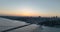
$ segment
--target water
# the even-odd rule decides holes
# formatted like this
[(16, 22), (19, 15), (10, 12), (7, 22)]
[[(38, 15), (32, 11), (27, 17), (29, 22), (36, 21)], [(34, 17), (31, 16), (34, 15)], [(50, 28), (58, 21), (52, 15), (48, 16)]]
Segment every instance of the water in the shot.
[[(31, 24), (31, 25), (17, 29), (10, 31), (8, 32), (60, 32), (60, 28), (53, 27), (43, 26), (38, 25), (34, 24)], [(5, 30), (16, 27), (24, 25), (25, 25), (29, 24), (21, 21), (20, 22), (15, 20), (11, 20), (2, 18), (0, 18), (0, 32), (4, 30)]]

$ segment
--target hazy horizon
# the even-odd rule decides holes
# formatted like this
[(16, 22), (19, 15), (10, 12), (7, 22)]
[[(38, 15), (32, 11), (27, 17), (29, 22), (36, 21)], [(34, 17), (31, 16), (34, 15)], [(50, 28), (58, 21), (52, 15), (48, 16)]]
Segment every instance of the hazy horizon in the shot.
[(45, 17), (52, 16), (60, 16), (60, 0), (0, 0), (0, 15), (4, 15), (15, 16), (47, 16)]

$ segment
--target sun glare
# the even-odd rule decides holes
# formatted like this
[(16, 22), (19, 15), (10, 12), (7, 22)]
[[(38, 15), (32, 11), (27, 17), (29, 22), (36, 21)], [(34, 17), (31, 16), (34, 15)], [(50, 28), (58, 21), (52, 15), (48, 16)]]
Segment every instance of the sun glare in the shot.
[(32, 16), (33, 13), (34, 15), (34, 10), (30, 8), (22, 8), (21, 11), (22, 11), (22, 15), (25, 16)]

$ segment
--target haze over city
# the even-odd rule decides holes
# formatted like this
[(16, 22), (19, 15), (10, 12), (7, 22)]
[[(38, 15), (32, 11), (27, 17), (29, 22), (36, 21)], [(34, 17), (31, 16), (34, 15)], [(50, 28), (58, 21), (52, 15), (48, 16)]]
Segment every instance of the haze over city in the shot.
[(60, 0), (0, 0), (0, 32), (60, 32)]
[(0, 0), (0, 15), (4, 15), (15, 16), (60, 16), (60, 0)]

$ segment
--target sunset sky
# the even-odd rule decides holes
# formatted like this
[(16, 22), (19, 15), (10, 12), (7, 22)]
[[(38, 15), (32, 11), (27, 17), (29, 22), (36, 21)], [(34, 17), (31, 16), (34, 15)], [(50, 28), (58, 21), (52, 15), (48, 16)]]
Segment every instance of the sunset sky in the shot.
[(60, 16), (60, 0), (0, 0), (0, 15), (4, 15), (17, 16)]

